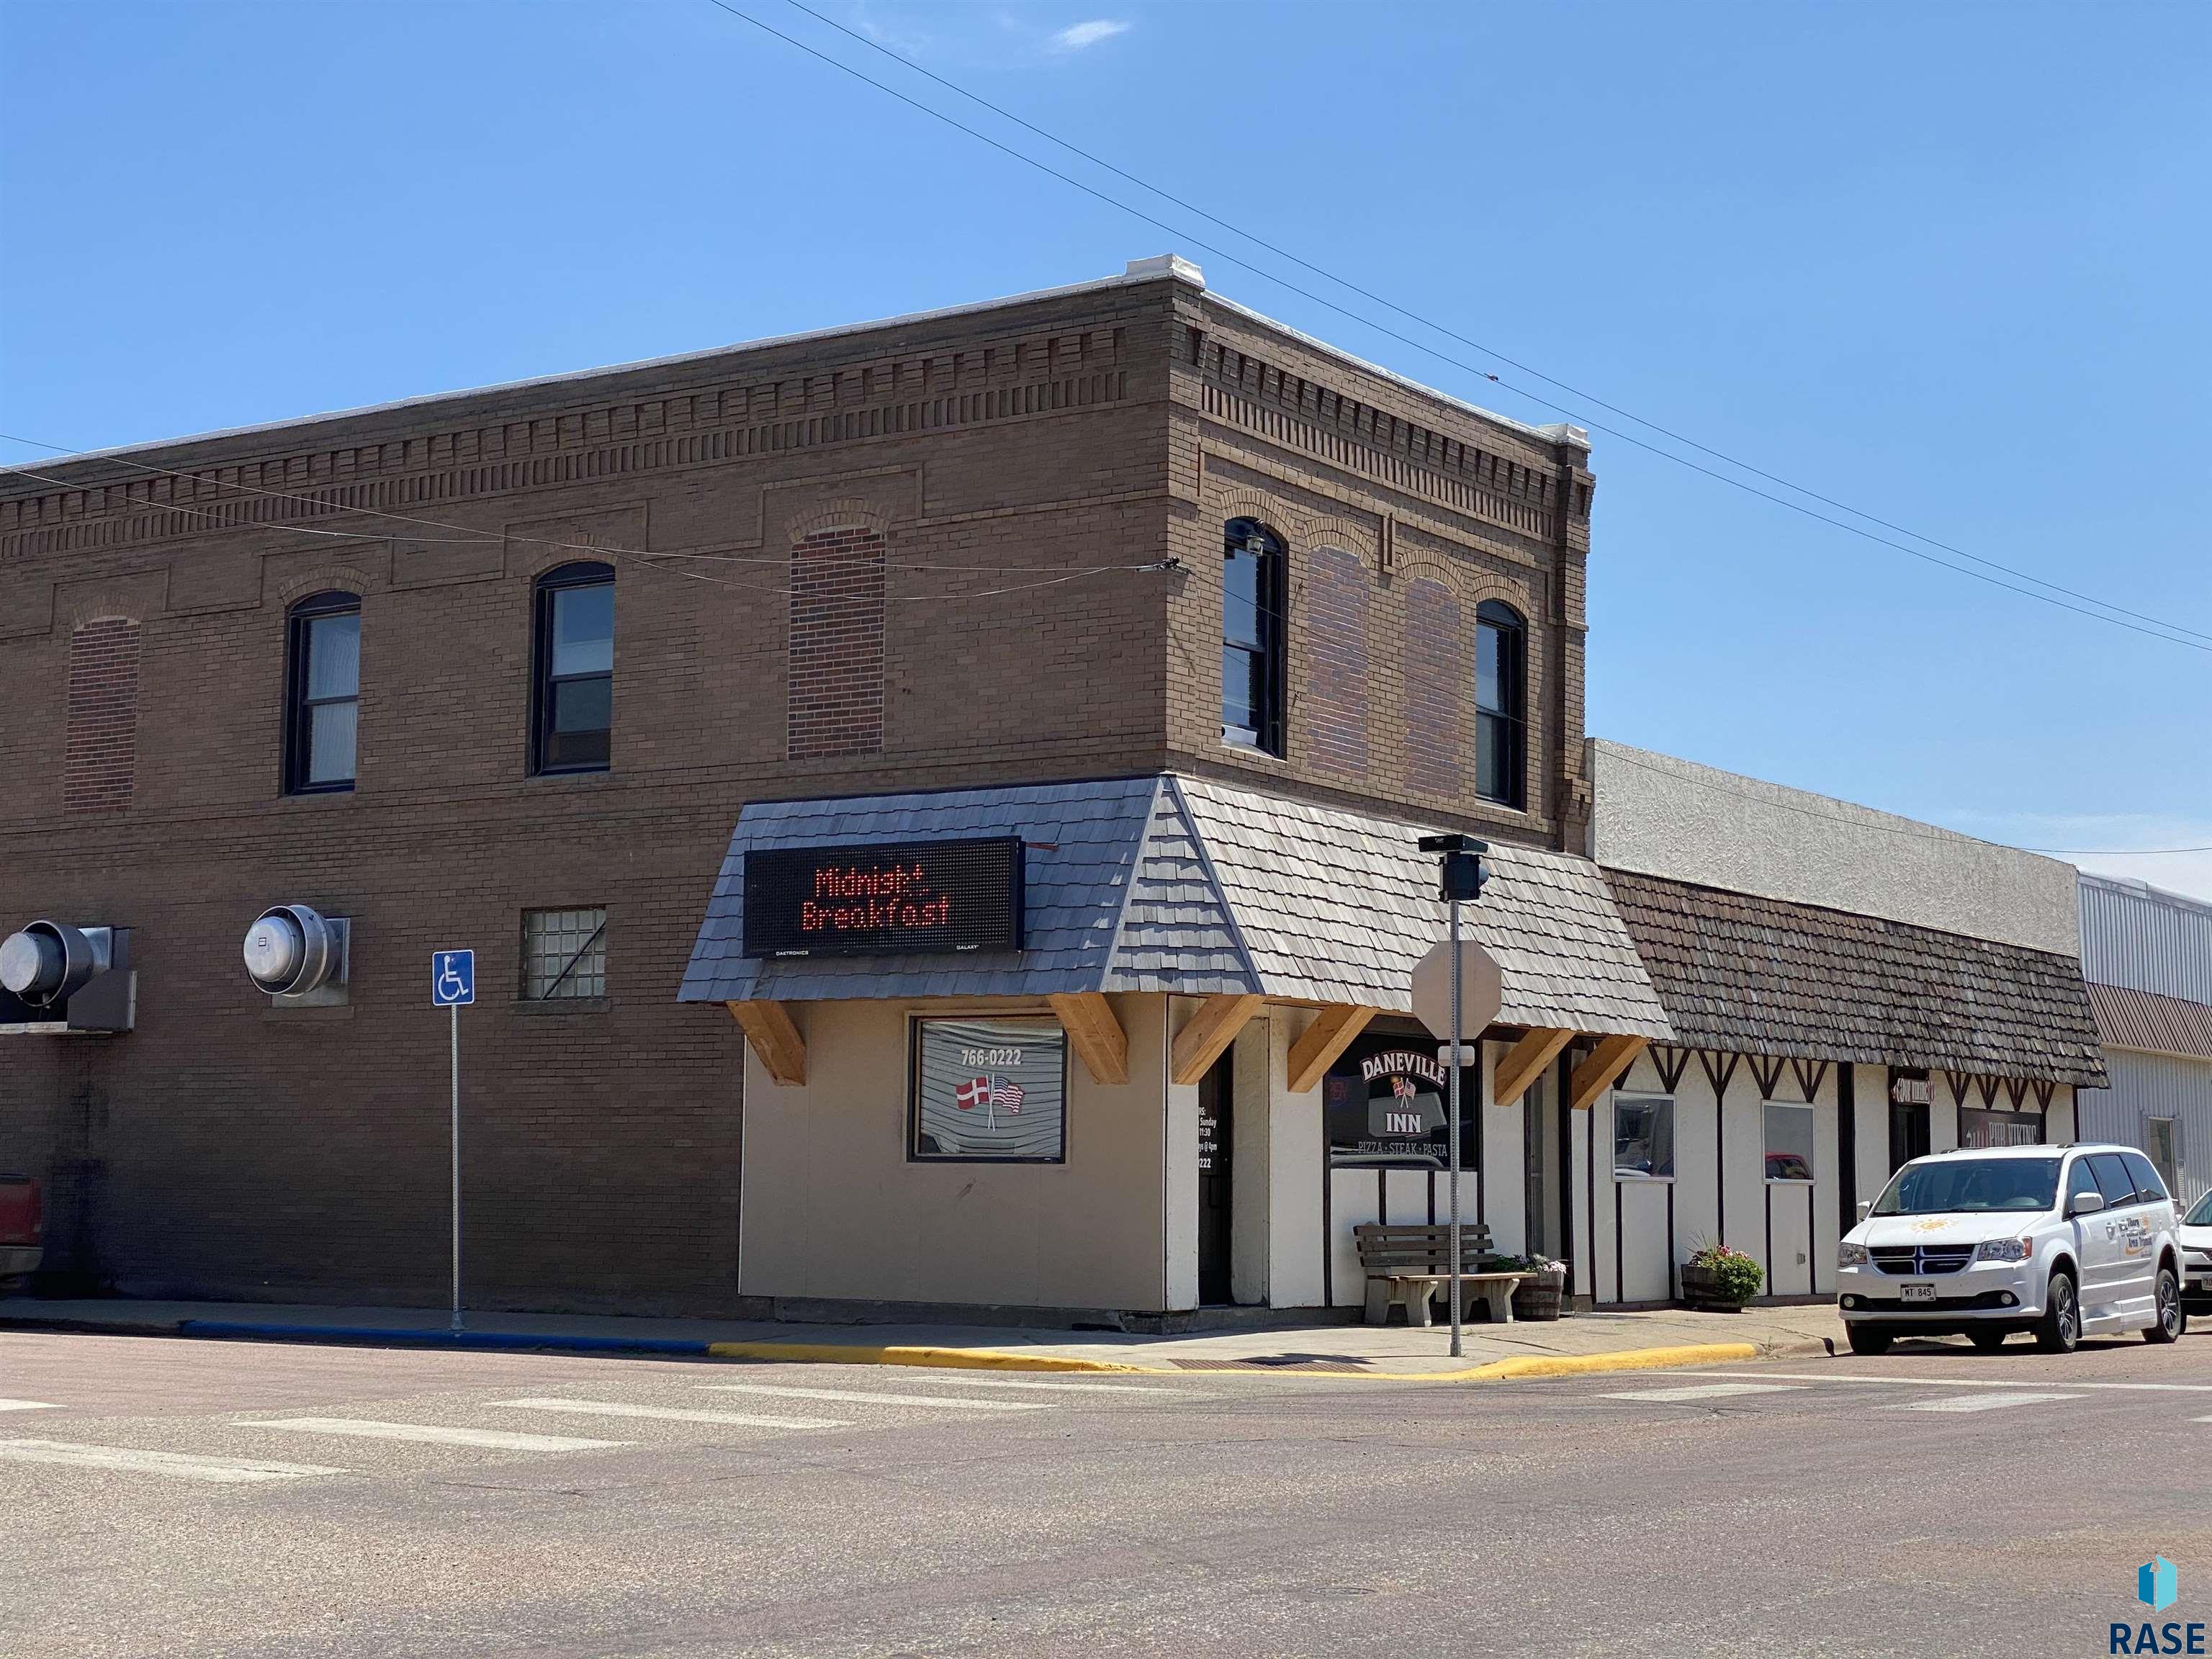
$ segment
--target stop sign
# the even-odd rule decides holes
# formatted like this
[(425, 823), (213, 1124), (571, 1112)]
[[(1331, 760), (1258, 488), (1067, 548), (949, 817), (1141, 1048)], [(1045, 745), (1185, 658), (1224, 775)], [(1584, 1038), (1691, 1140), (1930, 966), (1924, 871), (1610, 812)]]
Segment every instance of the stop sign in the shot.
[[(1497, 1018), (1502, 1005), (1502, 978), (1499, 965), (1486, 949), (1470, 939), (1460, 944), (1461, 989), (1459, 1030), (1462, 1041), (1474, 1041)], [(1436, 945), (1415, 967), (1412, 980), (1413, 1012), (1434, 1035), (1448, 1042), (1452, 1035), (1451, 975), (1452, 947), (1448, 940)]]

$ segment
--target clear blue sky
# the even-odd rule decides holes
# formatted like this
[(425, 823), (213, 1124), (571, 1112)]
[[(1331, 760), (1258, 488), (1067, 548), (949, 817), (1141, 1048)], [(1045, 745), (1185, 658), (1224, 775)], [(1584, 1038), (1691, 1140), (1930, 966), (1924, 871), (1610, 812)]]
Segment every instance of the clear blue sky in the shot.
[[(942, 75), (1451, 329), (1726, 452), (1985, 556), (2212, 634), (2212, 6), (891, 4), (809, 0)], [(1558, 416), (1197, 249), (1224, 234), (1155, 203), (1179, 234), (1139, 222), (921, 117), (698, 0), (648, 3), (0, 3), (0, 428), (72, 447), (102, 447), (727, 343), (1087, 279), (1174, 246), (1203, 264), (1215, 289), (1410, 374), (1527, 419)], [(2212, 845), (2212, 657), (2030, 603), (1744, 496), (1599, 434), (1589, 720), (1599, 733), (2032, 846)], [(1133, 199), (1136, 193), (917, 80), (777, 0), (733, 3)], [(2107, 866), (2212, 896), (2212, 855)]]

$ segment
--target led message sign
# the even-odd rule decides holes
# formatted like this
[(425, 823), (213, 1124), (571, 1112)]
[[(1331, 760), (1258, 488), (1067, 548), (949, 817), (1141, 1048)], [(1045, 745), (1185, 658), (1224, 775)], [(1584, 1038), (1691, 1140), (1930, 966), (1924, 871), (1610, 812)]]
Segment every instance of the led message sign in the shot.
[(1021, 949), (1023, 943), (1023, 844), (1018, 837), (1004, 836), (896, 844), (749, 849), (744, 855), (743, 950), (746, 957), (964, 952)]

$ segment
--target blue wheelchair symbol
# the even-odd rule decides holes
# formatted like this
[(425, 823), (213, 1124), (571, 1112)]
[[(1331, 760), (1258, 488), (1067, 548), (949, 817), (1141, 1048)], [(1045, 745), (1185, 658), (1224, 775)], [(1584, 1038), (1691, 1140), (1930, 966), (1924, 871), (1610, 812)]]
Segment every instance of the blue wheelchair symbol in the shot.
[(472, 949), (435, 952), (433, 957), (433, 1004), (436, 1006), (471, 1006), (474, 1000), (474, 954)]

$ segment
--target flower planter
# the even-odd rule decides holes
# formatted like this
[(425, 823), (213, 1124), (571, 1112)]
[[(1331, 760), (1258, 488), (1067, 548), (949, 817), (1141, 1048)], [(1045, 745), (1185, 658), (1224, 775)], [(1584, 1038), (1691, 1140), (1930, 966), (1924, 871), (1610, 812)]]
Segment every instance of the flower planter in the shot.
[(1692, 1307), (1712, 1310), (1741, 1312), (1749, 1298), (1737, 1296), (1724, 1289), (1717, 1274), (1712, 1270), (1686, 1263), (1680, 1269), (1681, 1299)]
[(1513, 1316), (1516, 1322), (1559, 1320), (1563, 1314), (1565, 1273), (1545, 1273), (1525, 1278), (1515, 1288), (1512, 1302)]

